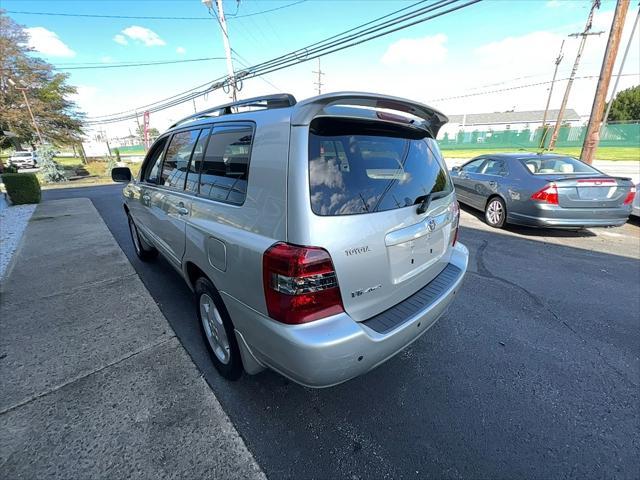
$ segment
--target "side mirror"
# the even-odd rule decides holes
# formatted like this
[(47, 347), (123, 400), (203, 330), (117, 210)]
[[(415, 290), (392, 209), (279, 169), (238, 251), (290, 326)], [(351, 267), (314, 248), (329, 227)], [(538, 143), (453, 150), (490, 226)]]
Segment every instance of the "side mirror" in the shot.
[(460, 167), (459, 166), (456, 166), (452, 167), (451, 171), (453, 172), (457, 172), (460, 171)]
[(132, 178), (131, 170), (127, 167), (114, 167), (111, 172), (111, 176), (113, 181), (118, 182), (130, 182)]

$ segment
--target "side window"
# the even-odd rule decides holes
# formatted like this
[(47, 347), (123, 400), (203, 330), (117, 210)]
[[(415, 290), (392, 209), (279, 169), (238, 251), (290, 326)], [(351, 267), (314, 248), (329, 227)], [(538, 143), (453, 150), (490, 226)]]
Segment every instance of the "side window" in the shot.
[(461, 169), (461, 171), (469, 173), (475, 173), (477, 172), (479, 168), (485, 160), (484, 158), (480, 158), (482, 159), (477, 159), (470, 162), (464, 165)]
[(209, 140), (202, 165), (199, 187), (200, 195), (214, 200), (238, 204), (243, 204), (246, 196), (249, 163), (253, 134), (253, 128), (246, 126), (240, 127), (225, 127), (214, 130)]
[(488, 159), (483, 168), (481, 173), (489, 175), (495, 175), (497, 176), (506, 175), (507, 171), (504, 160), (498, 159)]
[(210, 130), (206, 129), (201, 131), (200, 135), (195, 145), (189, 165), (187, 175), (187, 179), (185, 187), (185, 190), (190, 192), (197, 193), (198, 191), (198, 176), (201, 169), (202, 161), (204, 157), (205, 150), (209, 136)]
[(187, 174), (187, 170), (193, 149), (197, 141), (200, 130), (190, 130), (176, 133), (172, 137), (166, 152), (162, 170), (160, 185), (178, 189), (183, 189)]
[(167, 138), (165, 137), (158, 141), (147, 155), (145, 163), (143, 180), (149, 183), (158, 183), (161, 162), (163, 153)]

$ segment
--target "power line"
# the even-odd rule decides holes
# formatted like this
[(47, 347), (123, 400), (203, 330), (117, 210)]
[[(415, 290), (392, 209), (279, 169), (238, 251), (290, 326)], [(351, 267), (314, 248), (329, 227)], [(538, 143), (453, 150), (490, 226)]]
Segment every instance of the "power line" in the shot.
[[(205, 21), (210, 19), (207, 17), (181, 17), (159, 16), (145, 16), (123, 15), (89, 14), (53, 12), (42, 12), (10, 10), (6, 10), (6, 13), (26, 15), (45, 16), (77, 17), (86, 18), (111, 19), (133, 19), (156, 20), (166, 20)], [(305, 2), (309, 0), (298, 0), (298, 1), (285, 5), (256, 12), (240, 15), (230, 15), (229, 19), (241, 18), (255, 16), (288, 8)]]
[(174, 64), (197, 62), (216, 60), (225, 60), (225, 57), (206, 57), (204, 58), (187, 59), (168, 61), (159, 61), (140, 63), (126, 63), (110, 64), (90, 65), (68, 66), (54, 66), (54, 70), (74, 70), (97, 69), (122, 68), (133, 67), (152, 66)]
[[(534, 83), (499, 89), (483, 91), (460, 95), (427, 100), (430, 103), (471, 97), (485, 95), (526, 88), (551, 84), (553, 81), (545, 81)], [(572, 77), (576, 80), (599, 78), (599, 75), (590, 75), (586, 76), (582, 76)], [(640, 73), (628, 73), (626, 74), (619, 74), (619, 76), (636, 76)], [(566, 77), (566, 78), (555, 80), (556, 82), (563, 81), (567, 81), (571, 79), (571, 77)]]
[(288, 8), (299, 4), (304, 3), (309, 0), (299, 0), (292, 3), (277, 7), (257, 12), (240, 15), (234, 14), (236, 15), (229, 15), (229, 19), (233, 19), (249, 17), (259, 15), (276, 11)]
[[(402, 13), (426, 2), (423, 0), (320, 41), (236, 73), (235, 78), (223, 77), (202, 91), (183, 95), (187, 92), (176, 95), (174, 100), (166, 103), (154, 102), (154, 109), (159, 110), (173, 106), (190, 100), (195, 96), (201, 95), (220, 88), (233, 81), (253, 78), (280, 70), (361, 44), (467, 7), (482, 0), (468, 0), (464, 3), (460, 0), (440, 0), (406, 13)], [(136, 116), (131, 114), (127, 115), (113, 114), (92, 118), (89, 122), (98, 123), (108, 123), (127, 120)]]

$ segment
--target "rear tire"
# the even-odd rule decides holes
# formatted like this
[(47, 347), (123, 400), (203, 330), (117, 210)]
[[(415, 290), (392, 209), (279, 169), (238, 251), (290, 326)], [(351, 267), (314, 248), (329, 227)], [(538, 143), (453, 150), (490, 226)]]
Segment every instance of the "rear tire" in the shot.
[(232, 381), (239, 379), (243, 371), (242, 361), (232, 322), (224, 304), (219, 294), (211, 282), (206, 277), (201, 277), (195, 282), (196, 308), (203, 337), (213, 363), (220, 375), (226, 379)]
[(503, 228), (506, 224), (506, 220), (507, 214), (505, 202), (499, 197), (494, 197), (489, 199), (485, 208), (485, 220), (488, 225), (495, 228)]
[(157, 256), (158, 252), (156, 248), (148, 245), (146, 243), (141, 237), (135, 224), (130, 214), (127, 214), (129, 229), (131, 236), (135, 252), (138, 258), (143, 261), (149, 261), (153, 259)]

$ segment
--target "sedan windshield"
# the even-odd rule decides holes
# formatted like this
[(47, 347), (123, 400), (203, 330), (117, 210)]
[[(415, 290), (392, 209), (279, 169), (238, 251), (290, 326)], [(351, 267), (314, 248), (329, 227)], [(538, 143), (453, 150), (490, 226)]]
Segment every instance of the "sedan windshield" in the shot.
[(534, 175), (554, 174), (600, 174), (600, 172), (587, 164), (577, 159), (570, 157), (546, 157), (542, 156), (538, 158), (533, 157), (519, 158), (520, 162)]

